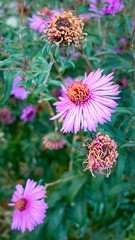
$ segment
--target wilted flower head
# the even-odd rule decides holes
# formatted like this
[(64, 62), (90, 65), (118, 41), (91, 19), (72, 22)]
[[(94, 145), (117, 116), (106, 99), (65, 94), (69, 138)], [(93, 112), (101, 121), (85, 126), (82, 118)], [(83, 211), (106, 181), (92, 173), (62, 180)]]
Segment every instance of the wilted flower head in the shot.
[(50, 21), (48, 29), (44, 31), (47, 36), (48, 36), (48, 40), (56, 45), (61, 45), (59, 44), (66, 46), (73, 44), (78, 47), (82, 41), (84, 41), (83, 35), (85, 35), (85, 33), (83, 33), (83, 24), (82, 20), (74, 16), (73, 16), (71, 12), (63, 12), (65, 13), (56, 14), (52, 20), (53, 21)]
[(15, 119), (15, 118), (12, 114), (10, 110), (6, 107), (2, 108), (0, 110), (0, 123), (2, 123), (8, 125), (13, 123)]
[(107, 5), (101, 10), (101, 14), (103, 15), (110, 14), (114, 16), (116, 13), (117, 12), (121, 12), (123, 10), (124, 6), (124, 4), (119, 0), (103, 0), (101, 1)]
[(87, 159), (82, 163), (87, 166), (85, 168), (84, 170), (90, 170), (91, 173), (94, 178), (95, 176), (93, 172), (96, 171), (99, 173), (104, 174), (104, 172), (102, 171), (106, 170), (106, 174), (107, 178), (109, 176), (111, 172), (111, 168), (112, 168), (114, 163), (116, 162), (116, 158), (118, 157), (118, 154), (116, 150), (117, 145), (116, 144), (108, 135), (101, 135), (99, 132), (91, 143), (87, 145), (88, 153)]
[(52, 132), (54, 133), (50, 133), (44, 136), (43, 138), (42, 145), (42, 149), (57, 150), (63, 148), (64, 144), (65, 146), (65, 141), (64, 137), (60, 134), (56, 132)]
[(29, 105), (25, 107), (22, 112), (20, 119), (26, 122), (32, 120), (35, 116), (36, 113), (36, 109), (32, 107), (34, 106), (31, 105)]
[(29, 93), (29, 91), (27, 91), (23, 88), (25, 87), (19, 86), (16, 85), (22, 80), (22, 77), (20, 76), (18, 76), (14, 78), (14, 81), (12, 89), (11, 94), (12, 95), (16, 98), (19, 99), (24, 100), (28, 97)]
[(13, 195), (12, 198), (12, 203), (8, 204), (10, 206), (16, 207), (13, 213), (13, 217), (12, 222), (11, 229), (22, 230), (20, 231), (25, 232), (27, 228), (31, 232), (37, 225), (41, 224), (46, 216), (46, 210), (48, 206), (44, 201), (45, 196), (46, 198), (46, 191), (44, 190), (44, 186), (40, 185), (36, 185), (38, 184), (32, 180), (28, 179), (26, 183), (26, 187), (24, 189), (22, 185), (18, 184), (16, 186), (16, 190)]
[(59, 121), (63, 121), (63, 123), (61, 131), (66, 133), (70, 132), (74, 132), (75, 134), (82, 129), (91, 131), (95, 131), (98, 123), (103, 124), (107, 121), (111, 121), (111, 114), (115, 111), (111, 109), (114, 108), (118, 105), (113, 99), (117, 99), (116, 95), (120, 94), (119, 93), (119, 85), (113, 85), (112, 78), (113, 80), (113, 73), (106, 75), (101, 76), (102, 72), (99, 68), (96, 72), (92, 72), (87, 76), (85, 76), (84, 80), (76, 80), (70, 84), (66, 87), (62, 86), (63, 91), (64, 93), (62, 97), (59, 97), (59, 102), (53, 103), (56, 107), (57, 115), (51, 118), (51, 121), (60, 117)]

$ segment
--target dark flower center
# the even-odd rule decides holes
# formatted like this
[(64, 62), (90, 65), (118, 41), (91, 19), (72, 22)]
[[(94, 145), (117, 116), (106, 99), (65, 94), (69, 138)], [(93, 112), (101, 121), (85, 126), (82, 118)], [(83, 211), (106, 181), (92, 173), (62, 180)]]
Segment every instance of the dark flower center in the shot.
[(88, 84), (85, 84), (79, 81), (77, 81), (72, 83), (68, 86), (67, 93), (67, 97), (76, 105), (81, 105), (85, 103), (90, 97), (90, 91), (87, 85)]
[(33, 111), (32, 111), (27, 114), (27, 118), (29, 118), (33, 117)]
[(16, 208), (20, 211), (24, 211), (27, 207), (27, 205), (28, 201), (24, 198), (19, 199), (16, 203)]
[(71, 24), (67, 18), (61, 18), (57, 20), (56, 23), (56, 24), (58, 30), (60, 27), (65, 27), (70, 28), (71, 26)]

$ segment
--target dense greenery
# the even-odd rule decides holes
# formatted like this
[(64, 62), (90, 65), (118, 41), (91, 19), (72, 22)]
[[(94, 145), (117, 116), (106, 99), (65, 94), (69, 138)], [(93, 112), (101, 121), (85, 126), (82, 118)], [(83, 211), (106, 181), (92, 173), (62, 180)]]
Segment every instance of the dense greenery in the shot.
[[(108, 14), (100, 17), (91, 17), (85, 21), (84, 29), (86, 41), (82, 43), (80, 49), (73, 46), (59, 47), (49, 43), (44, 35), (29, 28), (29, 18), (43, 7), (47, 7), (52, 10), (63, 8), (67, 11), (72, 11), (75, 16), (86, 13), (94, 14), (89, 9), (88, 1), (66, 0), (56, 1), (28, 0), (19, 8), (16, 1), (5, 0), (0, 2), (1, 14), (0, 27), (1, 31), (0, 42), (0, 93), (0, 108), (8, 107), (15, 118), (12, 124), (5, 124), (0, 121), (0, 203), (0, 239), (35, 240), (76, 240), (135, 240), (135, 234), (135, 129), (135, 80), (134, 76), (135, 66), (135, 48), (134, 44), (135, 32), (135, 5), (134, 0), (124, 0), (125, 8), (113, 16)], [(111, 121), (103, 125), (98, 125), (97, 131), (107, 134), (117, 143), (119, 156), (108, 179), (104, 175), (96, 174), (96, 178), (92, 177), (90, 171), (83, 171), (83, 162), (87, 157), (83, 142), (86, 138), (94, 138), (94, 133), (81, 131), (77, 134), (69, 133), (64, 135), (66, 143), (62, 149), (56, 150), (43, 149), (42, 137), (58, 129), (60, 133), (61, 122), (55, 121), (50, 121), (50, 117), (56, 113), (53, 103), (58, 101), (56, 94), (60, 92), (62, 80), (67, 77), (83, 79), (85, 73), (89, 73), (91, 70), (95, 71), (99, 68), (103, 69), (106, 75), (114, 70), (114, 82), (120, 84), (120, 97), (116, 111), (112, 116)], [(20, 231), (12, 231), (10, 227), (12, 218), (12, 210), (8, 205), (17, 183), (25, 184), (28, 178), (36, 180), (40, 184), (46, 184), (47, 192), (46, 202), (48, 203), (47, 217), (43, 223), (31, 232), (26, 231), (23, 235)], [(15, 99), (11, 94), (14, 78), (19, 75), (25, 80), (18, 83), (31, 93), (26, 100)], [(20, 119), (21, 112), (26, 106), (31, 104), (36, 108), (36, 115), (33, 120), (26, 122)], [(28, 11), (22, 11), (29, 4), (31, 5)], [(121, 37), (126, 40), (125, 44), (120, 42)], [(74, 57), (77, 51), (78, 56)], [(125, 78), (126, 83), (122, 84)]]

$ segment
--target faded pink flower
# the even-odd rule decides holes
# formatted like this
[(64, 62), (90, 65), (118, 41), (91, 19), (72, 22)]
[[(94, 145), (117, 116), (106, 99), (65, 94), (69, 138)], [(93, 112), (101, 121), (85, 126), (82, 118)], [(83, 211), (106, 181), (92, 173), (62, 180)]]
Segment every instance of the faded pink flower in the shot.
[(8, 125), (12, 124), (14, 122), (15, 118), (12, 114), (10, 110), (6, 107), (4, 107), (0, 109), (0, 123)]
[(46, 135), (43, 137), (42, 146), (42, 150), (48, 149), (51, 150), (58, 150), (62, 148), (63, 148), (64, 144), (65, 146), (65, 141), (64, 136), (56, 132), (52, 132), (54, 133), (50, 133)]
[(112, 78), (113, 80), (113, 73), (106, 75), (101, 76), (103, 70), (98, 69), (96, 72), (92, 72), (87, 76), (85, 76), (84, 80), (76, 80), (70, 84), (66, 87), (62, 86), (62, 88), (65, 94), (61, 97), (59, 97), (59, 102), (54, 103), (54, 106), (56, 106), (56, 110), (58, 114), (51, 118), (51, 121), (60, 117), (59, 121), (63, 121), (63, 123), (61, 131), (66, 133), (70, 132), (74, 132), (75, 134), (82, 129), (91, 131), (95, 131), (98, 123), (103, 124), (107, 121), (111, 121), (111, 114), (116, 111), (112, 110), (112, 108), (116, 108), (117, 104), (113, 99), (117, 99), (116, 95), (120, 93), (118, 85), (113, 85)]
[(26, 183), (26, 187), (24, 189), (22, 185), (18, 184), (16, 186), (16, 190), (13, 195), (12, 198), (12, 203), (7, 204), (10, 206), (16, 207), (13, 213), (13, 216), (11, 228), (12, 230), (17, 229), (15, 230), (20, 230), (24, 233), (27, 228), (30, 232), (31, 231), (38, 225), (43, 223), (43, 221), (46, 216), (46, 210), (48, 206), (44, 201), (45, 196), (46, 198), (46, 191), (44, 190), (44, 186), (36, 184), (38, 183), (32, 180), (28, 179)]

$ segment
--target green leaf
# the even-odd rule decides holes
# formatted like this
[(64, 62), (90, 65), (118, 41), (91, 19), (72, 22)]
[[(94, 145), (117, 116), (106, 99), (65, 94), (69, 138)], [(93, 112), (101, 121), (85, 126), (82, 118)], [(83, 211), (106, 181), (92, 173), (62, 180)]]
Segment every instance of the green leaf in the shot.
[(133, 108), (129, 107), (117, 107), (116, 109), (116, 113), (123, 113), (132, 115), (135, 114), (135, 110)]
[(118, 46), (118, 42), (116, 38), (113, 33), (109, 32), (109, 36), (112, 42), (115, 46)]
[(124, 144), (119, 148), (130, 147), (135, 147), (135, 141), (131, 141), (133, 142), (129, 142)]
[(125, 162), (126, 160), (124, 155), (122, 155), (119, 151), (119, 156), (117, 162), (118, 163), (117, 166), (117, 178), (121, 178), (123, 172), (125, 168)]
[(130, 35), (132, 35), (132, 29), (131, 24), (130, 17), (124, 14), (123, 15), (123, 16), (125, 20), (127, 27), (128, 30)]
[(128, 73), (133, 72), (135, 71), (135, 68), (132, 68), (128, 70)]
[(0, 102), (0, 106), (3, 106), (8, 99), (11, 93), (14, 79), (15, 75), (15, 72), (11, 71), (13, 72), (9, 71), (5, 71), (7, 72), (4, 72), (4, 77), (5, 89), (3, 98)]
[(86, 177), (83, 177), (79, 178), (73, 179), (71, 184), (67, 192), (67, 197), (69, 201), (69, 202), (73, 201), (73, 200), (80, 190), (86, 181)]
[(55, 80), (51, 80), (51, 79), (48, 81), (50, 85), (57, 86), (61, 86), (62, 82), (61, 84), (61, 81)]
[(78, 7), (78, 13), (80, 14), (85, 13), (89, 11), (89, 5), (80, 5), (82, 6)]
[(118, 195), (123, 192), (125, 192), (133, 188), (134, 188), (135, 184), (135, 181), (131, 181), (133, 182), (126, 182), (118, 184), (113, 187), (108, 191), (108, 195), (114, 196), (118, 194)]
[(105, 70), (109, 70), (113, 68), (117, 68), (115, 69), (121, 68), (121, 65), (119, 60), (113, 59), (115, 60), (109, 60), (108, 58), (108, 62), (104, 63), (101, 67), (102, 68)]
[(70, 210), (74, 212), (72, 213), (74, 222), (75, 222), (80, 226), (78, 226), (80, 230), (80, 227), (84, 226), (85, 222), (86, 224), (87, 214), (87, 199), (85, 195), (84, 194), (83, 188), (82, 191), (80, 191), (77, 197), (75, 205), (74, 205), (72, 210)]

